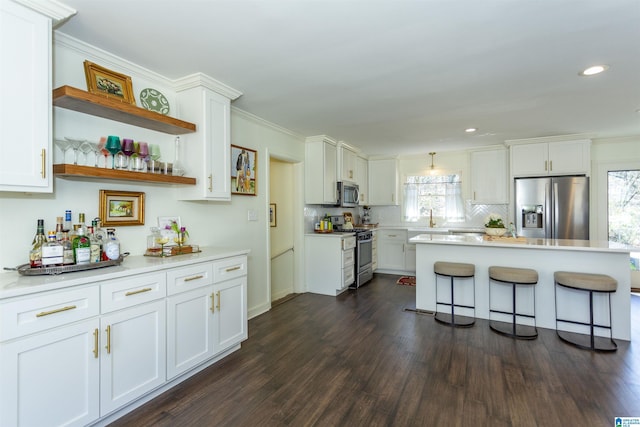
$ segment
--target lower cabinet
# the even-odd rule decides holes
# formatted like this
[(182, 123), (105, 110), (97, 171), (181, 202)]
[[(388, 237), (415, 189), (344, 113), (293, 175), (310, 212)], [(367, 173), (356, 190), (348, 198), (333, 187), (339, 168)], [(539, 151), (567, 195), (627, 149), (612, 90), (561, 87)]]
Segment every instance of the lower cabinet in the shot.
[(404, 229), (378, 229), (377, 255), (378, 259), (377, 266), (378, 271), (383, 272), (408, 274), (416, 272), (416, 249), (414, 244), (408, 242), (408, 232)]
[(129, 275), (115, 279), (0, 301), (0, 426), (85, 426), (109, 415), (113, 417), (122, 408), (158, 388), (171, 385), (170, 380), (200, 365), (213, 363), (215, 358), (247, 339), (246, 259), (243, 255), (166, 269), (150, 273)]
[(355, 253), (356, 239), (354, 234), (340, 234), (324, 235), (305, 235), (305, 270), (307, 287), (309, 292), (327, 295), (335, 296), (345, 291), (355, 280)]

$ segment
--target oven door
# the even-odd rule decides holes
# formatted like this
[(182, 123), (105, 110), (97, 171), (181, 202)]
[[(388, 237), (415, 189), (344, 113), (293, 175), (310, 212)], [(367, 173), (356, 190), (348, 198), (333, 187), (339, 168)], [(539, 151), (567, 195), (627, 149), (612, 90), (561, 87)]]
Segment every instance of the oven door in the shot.
[(359, 287), (369, 281), (373, 278), (372, 263), (372, 237), (367, 239), (357, 241), (356, 260), (357, 271), (356, 272), (356, 286)]

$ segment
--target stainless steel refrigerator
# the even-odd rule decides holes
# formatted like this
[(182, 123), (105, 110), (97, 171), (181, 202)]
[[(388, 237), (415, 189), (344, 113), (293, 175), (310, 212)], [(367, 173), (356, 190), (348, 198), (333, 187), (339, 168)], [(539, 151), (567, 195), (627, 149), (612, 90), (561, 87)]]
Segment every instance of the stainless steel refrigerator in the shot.
[(589, 178), (582, 176), (566, 176), (564, 177), (540, 178), (515, 178), (515, 209), (516, 231), (518, 236), (537, 238), (570, 239), (589, 240)]

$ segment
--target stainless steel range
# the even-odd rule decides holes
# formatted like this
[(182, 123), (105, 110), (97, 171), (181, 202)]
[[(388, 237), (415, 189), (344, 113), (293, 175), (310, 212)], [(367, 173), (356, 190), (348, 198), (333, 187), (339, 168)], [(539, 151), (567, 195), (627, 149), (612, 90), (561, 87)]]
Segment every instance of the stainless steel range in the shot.
[(365, 284), (373, 278), (372, 261), (372, 249), (373, 237), (372, 230), (367, 228), (346, 228), (342, 216), (332, 216), (332, 221), (335, 232), (350, 233), (355, 233), (356, 241), (354, 270), (355, 268), (355, 279), (354, 284), (350, 286), (350, 289), (356, 289)]

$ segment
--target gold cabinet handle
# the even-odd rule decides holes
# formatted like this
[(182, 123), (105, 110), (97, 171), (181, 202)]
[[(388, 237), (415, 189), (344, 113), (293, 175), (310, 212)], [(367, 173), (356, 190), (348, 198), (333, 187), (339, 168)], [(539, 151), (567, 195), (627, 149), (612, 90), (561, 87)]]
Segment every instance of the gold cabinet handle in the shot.
[(99, 330), (96, 328), (94, 331), (93, 336), (94, 334), (94, 351), (93, 349), (94, 357), (97, 358), (98, 358), (98, 354), (99, 338)]
[(36, 313), (36, 317), (42, 317), (62, 312), (72, 310), (77, 308), (76, 304), (71, 306), (68, 306), (48, 311), (41, 312), (37, 314)]
[(212, 313), (215, 313), (215, 293), (212, 293), (211, 296), (211, 307), (210, 309)]
[(549, 171), (553, 171), (552, 162), (552, 160), (550, 160), (549, 163)]
[(46, 177), (46, 150), (44, 147), (41, 151), (41, 176), (44, 180)]
[(110, 348), (111, 328), (109, 324), (106, 329), (107, 339), (106, 345), (105, 347), (107, 351), (107, 354), (110, 354)]
[(209, 192), (212, 192), (213, 182), (212, 178), (212, 174), (211, 173), (208, 177), (209, 182), (209, 186), (208, 188)]
[(548, 161), (545, 160), (544, 165), (544, 170), (547, 171)]
[(233, 271), (238, 270), (242, 267), (240, 266), (235, 266), (233, 267), (228, 268), (224, 271), (226, 272), (230, 272)]
[(185, 278), (184, 281), (187, 282), (195, 280), (201, 279), (205, 276), (201, 275), (196, 275), (198, 276), (188, 277), (190, 278)]
[(216, 307), (218, 310), (219, 311), (220, 311), (221, 301), (221, 295), (219, 290), (218, 292), (216, 292), (218, 299), (218, 303)]
[(146, 292), (152, 291), (152, 288), (143, 288), (143, 289), (132, 291), (125, 293), (125, 296), (129, 296), (138, 294)]

